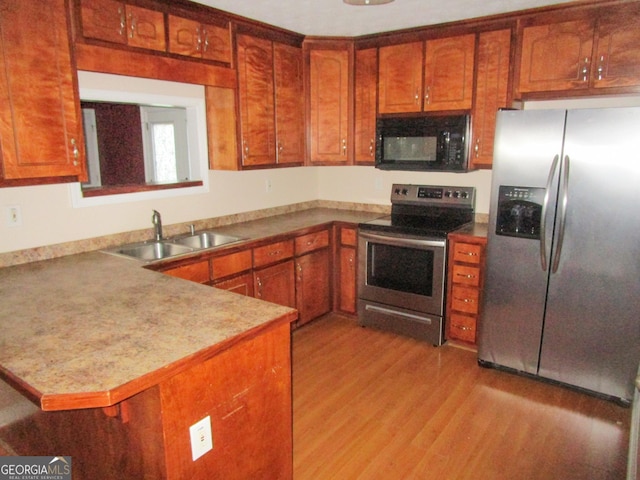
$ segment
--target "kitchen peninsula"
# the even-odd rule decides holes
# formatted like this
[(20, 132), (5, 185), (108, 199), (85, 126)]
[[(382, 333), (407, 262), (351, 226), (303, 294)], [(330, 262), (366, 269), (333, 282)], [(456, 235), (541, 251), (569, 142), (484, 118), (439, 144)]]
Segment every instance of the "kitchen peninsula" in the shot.
[[(297, 318), (296, 310), (179, 279), (141, 268), (140, 264), (96, 251), (5, 268), (0, 272), (2, 346), (0, 356), (0, 434), (0, 447), (14, 455), (72, 455), (74, 479), (125, 478), (181, 479), (186, 478), (258, 478), (262, 472), (278, 472), (277, 478), (292, 477), (290, 323)], [(213, 449), (193, 461), (189, 427), (204, 419), (211, 424)]]

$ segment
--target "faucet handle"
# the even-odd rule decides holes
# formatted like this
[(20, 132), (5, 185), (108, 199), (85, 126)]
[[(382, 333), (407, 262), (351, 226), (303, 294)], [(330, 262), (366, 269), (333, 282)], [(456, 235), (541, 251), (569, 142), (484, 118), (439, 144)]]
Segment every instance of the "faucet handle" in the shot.
[(191, 235), (195, 235), (195, 226), (194, 224), (190, 224), (189, 229), (190, 227), (190, 233)]

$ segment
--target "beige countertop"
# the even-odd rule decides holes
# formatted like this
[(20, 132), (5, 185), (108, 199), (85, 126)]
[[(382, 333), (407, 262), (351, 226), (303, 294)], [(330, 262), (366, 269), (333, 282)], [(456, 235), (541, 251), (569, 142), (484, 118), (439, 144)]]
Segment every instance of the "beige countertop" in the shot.
[[(45, 410), (110, 406), (153, 385), (197, 361), (201, 361), (246, 336), (257, 332), (274, 322), (292, 322), (298, 317), (295, 310), (147, 270), (138, 262), (96, 251), (8, 267), (0, 269), (0, 374), (14, 386), (38, 403)], [(254, 241), (334, 221), (356, 223), (380, 216), (380, 214), (329, 209), (313, 209), (215, 228)]]

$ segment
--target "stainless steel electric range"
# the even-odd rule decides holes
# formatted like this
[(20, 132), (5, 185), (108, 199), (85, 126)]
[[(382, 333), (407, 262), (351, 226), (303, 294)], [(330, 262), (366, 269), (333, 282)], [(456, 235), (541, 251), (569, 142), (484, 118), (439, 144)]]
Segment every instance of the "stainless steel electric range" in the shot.
[(358, 317), (361, 325), (384, 329), (440, 345), (444, 342), (444, 320), (446, 285), (447, 234), (473, 221), (475, 205), (475, 187), (462, 187), (394, 184), (391, 193), (391, 215), (360, 224), (358, 231)]

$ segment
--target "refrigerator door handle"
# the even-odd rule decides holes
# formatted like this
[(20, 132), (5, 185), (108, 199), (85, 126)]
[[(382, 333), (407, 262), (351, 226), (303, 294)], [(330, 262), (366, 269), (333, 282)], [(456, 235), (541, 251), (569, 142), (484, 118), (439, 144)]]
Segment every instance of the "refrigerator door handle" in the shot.
[(565, 230), (567, 203), (568, 205), (568, 187), (569, 177), (570, 159), (568, 155), (565, 155), (562, 169), (563, 175), (561, 189), (560, 215), (557, 246), (556, 248), (552, 265), (552, 273), (556, 273), (558, 268), (562, 251)]
[(549, 200), (549, 197), (554, 176), (558, 166), (559, 159), (559, 155), (555, 155), (549, 171), (543, 202), (541, 214), (540, 237), (540, 256), (542, 271), (547, 271), (546, 248), (546, 218)]

